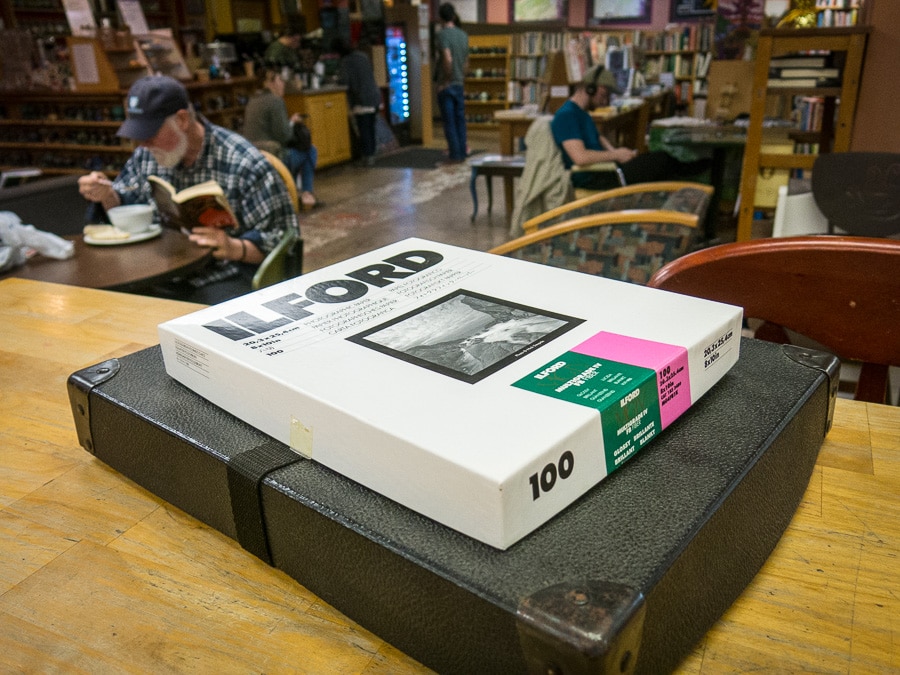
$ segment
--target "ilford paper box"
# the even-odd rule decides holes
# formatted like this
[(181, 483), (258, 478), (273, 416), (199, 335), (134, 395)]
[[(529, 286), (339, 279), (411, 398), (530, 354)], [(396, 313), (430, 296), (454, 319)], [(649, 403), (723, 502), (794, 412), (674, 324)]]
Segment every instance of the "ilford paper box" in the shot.
[(742, 311), (736, 307), (418, 239), (409, 239), (159, 325), (159, 334), (167, 373), (205, 398), (300, 453), (420, 513), (494, 547), (506, 549), (566, 507), (648, 444), (722, 377), (738, 359)]

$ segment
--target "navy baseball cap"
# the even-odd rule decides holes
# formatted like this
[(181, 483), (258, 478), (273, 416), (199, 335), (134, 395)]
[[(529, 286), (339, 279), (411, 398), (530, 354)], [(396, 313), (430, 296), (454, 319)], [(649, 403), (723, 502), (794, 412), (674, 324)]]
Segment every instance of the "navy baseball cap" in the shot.
[(133, 139), (139, 141), (145, 141), (156, 135), (166, 118), (180, 110), (190, 108), (187, 91), (181, 83), (171, 77), (163, 76), (147, 76), (138, 80), (131, 86), (126, 101), (126, 112), (127, 118), (117, 132), (117, 136)]

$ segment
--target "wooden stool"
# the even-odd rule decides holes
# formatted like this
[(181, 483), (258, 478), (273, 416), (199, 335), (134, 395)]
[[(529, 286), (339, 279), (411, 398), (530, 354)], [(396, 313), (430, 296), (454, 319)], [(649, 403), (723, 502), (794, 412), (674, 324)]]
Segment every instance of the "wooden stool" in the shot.
[(521, 176), (525, 165), (525, 159), (524, 155), (505, 156), (501, 155), (488, 155), (481, 157), (477, 157), (468, 162), (471, 168), (470, 189), (473, 201), (473, 210), (471, 221), (475, 220), (478, 210), (478, 202), (476, 186), (476, 180), (478, 176), (485, 176), (486, 180), (488, 199), (487, 211), (489, 215), (492, 209), (492, 177), (499, 176), (506, 178), (515, 178)]

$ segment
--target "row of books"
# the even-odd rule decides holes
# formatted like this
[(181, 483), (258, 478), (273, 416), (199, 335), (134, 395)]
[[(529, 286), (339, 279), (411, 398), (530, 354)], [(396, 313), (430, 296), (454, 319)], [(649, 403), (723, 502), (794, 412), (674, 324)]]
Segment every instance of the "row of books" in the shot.
[(820, 144), (818, 143), (800, 143), (798, 142), (795, 146), (794, 150), (794, 154), (805, 154), (809, 155), (811, 154), (815, 155), (819, 154)]
[(510, 80), (507, 85), (507, 100), (517, 104), (521, 104), (534, 103), (541, 104), (546, 96), (548, 88), (546, 84), (537, 81), (529, 82), (522, 82)]
[(841, 69), (829, 65), (829, 56), (824, 54), (816, 55), (801, 54), (790, 56), (771, 58), (769, 67), (768, 87), (773, 88), (828, 87), (840, 86), (841, 80)]
[(566, 34), (561, 32), (527, 32), (522, 34), (513, 35), (513, 54), (522, 55), (540, 55), (562, 50), (566, 41)]
[[(693, 55), (671, 54), (655, 57), (659, 64), (658, 68), (659, 72), (670, 72), (677, 78), (689, 78), (693, 75), (694, 67), (694, 60)], [(647, 59), (648, 62), (652, 59)]]
[(714, 26), (710, 23), (699, 23), (676, 27), (661, 33), (639, 33), (636, 42), (644, 51), (707, 51), (711, 49), (714, 43)]
[(827, 8), (836, 9), (859, 9), (862, 4), (861, 0), (816, 0), (815, 5), (816, 9), (823, 9)]
[(512, 57), (510, 60), (510, 67), (511, 77), (517, 79), (536, 79), (542, 77), (547, 68), (548, 58), (547, 53), (540, 56), (526, 57)]
[(796, 97), (794, 112), (798, 127), (802, 131), (821, 131), (822, 123), (825, 101), (823, 97)]
[(710, 66), (713, 59), (713, 51), (707, 51), (696, 54), (695, 76), (698, 78), (707, 78)]
[(817, 13), (816, 19), (817, 21), (817, 27), (840, 27), (853, 26), (857, 24), (859, 19), (859, 10), (855, 8), (843, 10), (829, 8)]
[(689, 81), (682, 81), (675, 84), (673, 91), (675, 97), (676, 105), (681, 106), (688, 106), (693, 103), (694, 97), (693, 84)]
[(644, 61), (644, 73), (648, 81), (655, 81), (661, 73), (671, 73), (677, 78), (706, 78), (713, 55), (711, 51), (692, 55), (674, 54), (661, 55), (654, 57), (647, 57)]

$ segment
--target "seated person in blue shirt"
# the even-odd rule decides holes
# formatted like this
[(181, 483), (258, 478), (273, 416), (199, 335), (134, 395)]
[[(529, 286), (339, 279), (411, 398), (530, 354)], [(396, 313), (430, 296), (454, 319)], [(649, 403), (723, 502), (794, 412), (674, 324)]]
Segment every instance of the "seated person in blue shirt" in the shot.
[[(663, 151), (640, 153), (633, 149), (615, 146), (599, 133), (590, 111), (608, 105), (611, 94), (622, 94), (613, 74), (598, 64), (588, 69), (581, 81), (576, 84), (570, 97), (556, 112), (551, 123), (554, 139), (561, 150), (566, 169), (598, 163), (614, 162), (622, 169), (627, 185), (652, 181), (686, 179), (703, 171), (709, 166), (709, 159), (685, 164)], [(572, 183), (575, 188), (594, 190), (605, 190), (619, 186), (618, 177), (612, 172), (577, 171), (572, 173)]]
[(170, 281), (156, 289), (159, 294), (184, 300), (212, 304), (250, 291), (252, 278), (259, 264), (278, 243), (288, 228), (298, 228), (298, 221), (285, 184), (275, 169), (253, 145), (239, 134), (213, 124), (194, 111), (184, 86), (172, 77), (148, 76), (133, 83), (126, 100), (127, 118), (116, 134), (134, 140), (138, 146), (115, 180), (110, 182), (102, 172), (94, 172), (78, 180), (81, 196), (108, 209), (121, 204), (152, 203), (149, 175), (157, 175), (168, 181), (178, 190), (212, 179), (221, 186), (237, 217), (240, 226), (229, 230), (199, 226), (193, 228), (189, 236), (194, 243), (213, 249), (214, 264), (187, 278)]

